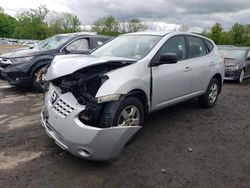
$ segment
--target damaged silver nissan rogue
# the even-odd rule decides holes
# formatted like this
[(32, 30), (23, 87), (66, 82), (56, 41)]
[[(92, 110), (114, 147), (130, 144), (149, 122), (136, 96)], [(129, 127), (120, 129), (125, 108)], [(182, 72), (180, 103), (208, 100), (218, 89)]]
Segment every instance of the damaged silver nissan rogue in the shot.
[(91, 160), (108, 160), (116, 158), (130, 139), (141, 129), (146, 114), (192, 98), (197, 97), (204, 108), (214, 106), (221, 91), (224, 77), (224, 66), (223, 61), (213, 41), (204, 37), (195, 34), (175, 32), (139, 32), (120, 36), (103, 45), (88, 55), (78, 55), (56, 56), (48, 70), (45, 77), (45, 87), (44, 108), (41, 114), (41, 121), (48, 135), (62, 148), (77, 156)]

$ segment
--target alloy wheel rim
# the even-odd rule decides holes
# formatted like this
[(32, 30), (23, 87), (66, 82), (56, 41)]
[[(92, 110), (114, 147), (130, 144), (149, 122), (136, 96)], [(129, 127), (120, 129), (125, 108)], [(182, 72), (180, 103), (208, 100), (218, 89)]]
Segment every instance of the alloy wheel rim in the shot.
[(215, 83), (213, 83), (210, 88), (209, 93), (209, 102), (212, 104), (216, 101), (218, 93), (218, 85)]
[(140, 122), (140, 114), (139, 110), (136, 106), (132, 105), (130, 105), (123, 109), (119, 116), (118, 121), (118, 127), (131, 126), (139, 126)]
[(244, 78), (244, 70), (242, 70), (240, 76), (240, 83), (242, 83)]

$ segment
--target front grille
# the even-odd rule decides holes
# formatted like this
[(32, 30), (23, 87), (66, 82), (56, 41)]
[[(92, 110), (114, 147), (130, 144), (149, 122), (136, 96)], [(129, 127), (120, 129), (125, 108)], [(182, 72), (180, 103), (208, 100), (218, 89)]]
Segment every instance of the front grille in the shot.
[(53, 107), (57, 113), (61, 115), (61, 116), (65, 118), (66, 117), (72, 112), (74, 111), (74, 108), (72, 107), (61, 99), (58, 99)]

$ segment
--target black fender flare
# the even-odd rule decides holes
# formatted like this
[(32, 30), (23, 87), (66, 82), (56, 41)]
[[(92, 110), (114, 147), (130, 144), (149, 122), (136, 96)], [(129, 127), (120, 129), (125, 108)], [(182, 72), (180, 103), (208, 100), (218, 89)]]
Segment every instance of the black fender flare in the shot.
[(31, 68), (30, 73), (30, 77), (33, 77), (34, 74), (37, 70), (38, 69), (43, 67), (51, 63), (54, 57), (55, 56), (43, 56), (41, 57), (40, 57), (36, 59), (35, 60)]

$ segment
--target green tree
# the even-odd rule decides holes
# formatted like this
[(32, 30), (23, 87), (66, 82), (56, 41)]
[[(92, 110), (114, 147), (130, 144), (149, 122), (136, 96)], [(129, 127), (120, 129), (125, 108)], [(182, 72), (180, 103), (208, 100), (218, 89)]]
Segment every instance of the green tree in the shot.
[(64, 13), (62, 16), (61, 21), (62, 19), (62, 24), (63, 28), (65, 31), (66, 32), (76, 32), (80, 31), (80, 23), (81, 25), (80, 21), (77, 16), (73, 15), (69, 13)]
[(0, 7), (0, 37), (12, 37), (14, 31), (16, 26), (17, 21), (16, 20), (16, 19), (10, 16), (5, 13), (3, 8)]
[(104, 17), (97, 19), (98, 20), (94, 21), (92, 31), (96, 32), (100, 34), (107, 35), (115, 36), (120, 34), (119, 29), (119, 24), (113, 16), (106, 16), (108, 17)]
[(50, 11), (46, 8), (48, 7), (42, 5), (42, 6), (38, 7), (38, 9), (31, 9), (27, 11), (25, 11), (17, 15), (18, 23), (17, 21), (17, 26), (15, 29), (14, 35), (16, 38), (33, 39), (43, 39), (55, 34), (62, 33), (77, 32), (81, 30), (80, 27), (80, 21), (77, 16), (73, 15), (69, 13), (50, 13)]
[(48, 27), (47, 22), (46, 24), (45, 19), (49, 11), (48, 10), (46, 7), (47, 6), (41, 6), (37, 9), (30, 9), (29, 11), (25, 11), (17, 15), (18, 23), (14, 33), (14, 35), (16, 38), (35, 39), (43, 39), (47, 37), (47, 33)]
[(148, 26), (142, 23), (140, 19), (132, 19), (130, 20), (129, 20), (128, 24), (127, 28), (128, 26), (127, 31), (129, 32), (133, 32), (142, 31), (148, 29)]
[(244, 27), (243, 41), (243, 45), (246, 46), (250, 46), (250, 24), (246, 25)]
[(218, 45), (223, 44), (224, 40), (223, 42), (223, 33), (224, 31), (221, 25), (222, 24), (216, 23), (212, 26), (211, 31), (209, 34), (209, 37)]
[(142, 23), (141, 20), (137, 19), (133, 19), (126, 21), (127, 20), (118, 21), (112, 16), (106, 16), (108, 17), (103, 17), (96, 20), (93, 24), (92, 31), (96, 32), (99, 34), (114, 36), (125, 33), (132, 32), (142, 31), (148, 29), (148, 27), (147, 25)]
[(51, 12), (47, 17), (46, 19), (49, 27), (48, 34), (49, 35), (54, 35), (60, 33), (78, 32), (81, 31), (80, 25), (81, 25), (80, 21), (77, 16), (74, 15), (69, 13), (60, 12)]
[(239, 45), (243, 43), (244, 42), (243, 40), (244, 30), (244, 26), (240, 24), (236, 23), (232, 26), (231, 30), (233, 42), (234, 45)]

